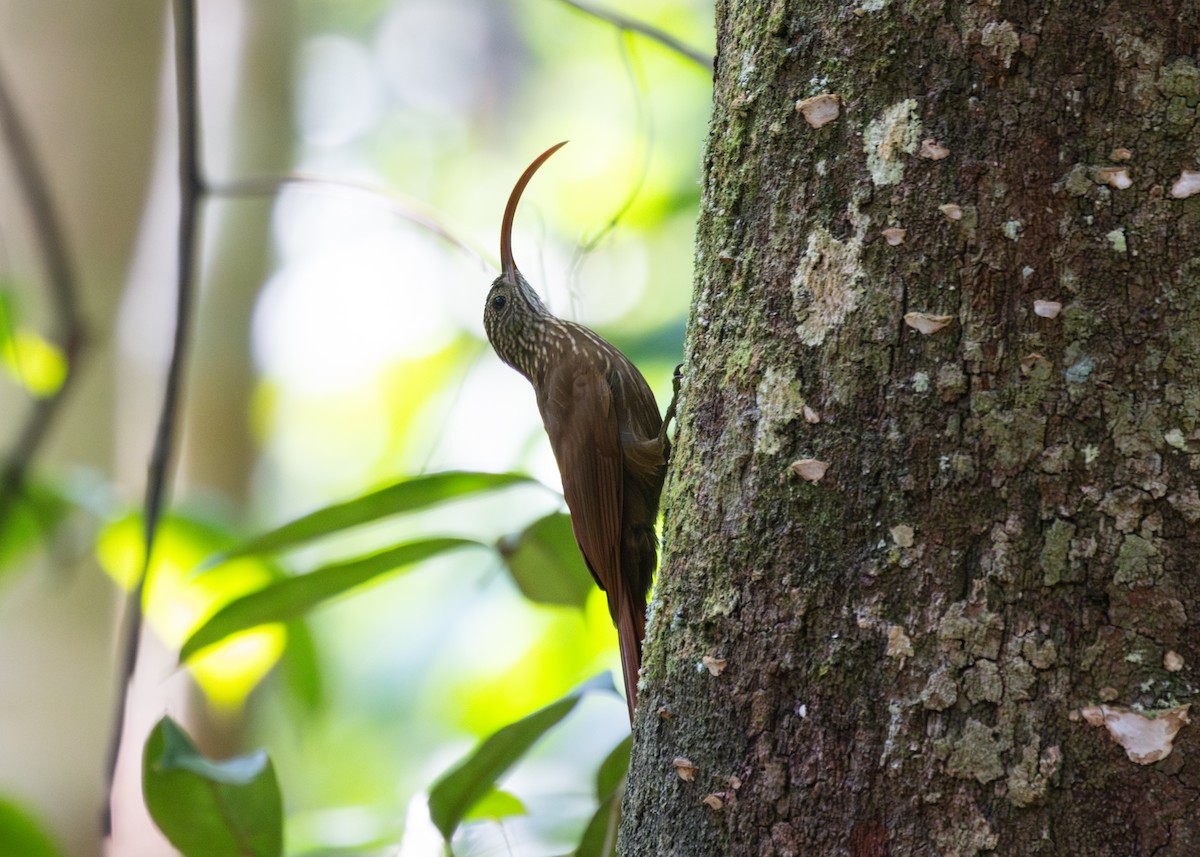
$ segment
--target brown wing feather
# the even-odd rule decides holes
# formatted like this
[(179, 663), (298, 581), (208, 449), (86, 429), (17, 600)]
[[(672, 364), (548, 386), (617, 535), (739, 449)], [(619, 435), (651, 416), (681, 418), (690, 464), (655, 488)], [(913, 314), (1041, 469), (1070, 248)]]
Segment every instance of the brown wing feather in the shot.
[(609, 591), (620, 583), (620, 561), (619, 548), (622, 496), (622, 459), (615, 411), (610, 388), (602, 375), (588, 367), (563, 367), (548, 374), (544, 399), (539, 404), (559, 467), (566, 501), (572, 515), (573, 528), (582, 552), (601, 588)]
[(601, 367), (565, 361), (548, 372), (538, 402), (560, 470), (566, 502), (571, 512), (573, 530), (583, 557), (598, 585), (607, 593), (610, 612), (618, 631), (626, 692), (631, 718), (636, 699), (636, 685), (640, 659), (640, 645), (644, 632), (644, 593), (632, 593), (621, 570), (624, 492), (624, 455), (613, 391)]

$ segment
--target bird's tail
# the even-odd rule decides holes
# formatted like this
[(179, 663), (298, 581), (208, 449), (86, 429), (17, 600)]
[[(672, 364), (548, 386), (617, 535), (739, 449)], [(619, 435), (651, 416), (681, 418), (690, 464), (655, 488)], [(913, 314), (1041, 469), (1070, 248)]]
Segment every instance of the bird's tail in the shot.
[(624, 682), (631, 726), (637, 701), (637, 686), (640, 667), (642, 642), (645, 632), (645, 607), (634, 603), (635, 599), (627, 596), (619, 599), (613, 614), (618, 635)]

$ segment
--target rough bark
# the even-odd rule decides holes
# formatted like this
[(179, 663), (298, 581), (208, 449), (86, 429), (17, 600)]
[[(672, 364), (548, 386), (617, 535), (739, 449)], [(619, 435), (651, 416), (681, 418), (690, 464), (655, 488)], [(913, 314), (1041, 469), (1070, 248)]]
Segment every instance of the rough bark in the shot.
[[(1200, 495), (1200, 197), (1179, 198), (1181, 170), (1196, 168), (1200, 8), (1188, 2), (1043, 4), (872, 1), (861, 4), (718, 2), (718, 59), (680, 427), (666, 498), (665, 554), (649, 631), (622, 837), (624, 855), (1183, 855), (1200, 853), (1200, 744), (1185, 720), (1200, 651)], [(816, 129), (794, 105), (825, 92), (839, 97), (840, 116)], [(1143, 748), (1114, 742), (1103, 720), (1151, 734)], [(823, 479), (810, 482), (790, 466), (808, 458), (829, 464)]]

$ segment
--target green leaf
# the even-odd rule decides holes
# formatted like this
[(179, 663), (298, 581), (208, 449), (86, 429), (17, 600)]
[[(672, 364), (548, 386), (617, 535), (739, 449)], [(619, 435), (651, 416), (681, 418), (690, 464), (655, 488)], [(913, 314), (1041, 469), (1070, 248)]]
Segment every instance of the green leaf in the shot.
[(282, 854), (282, 802), (272, 763), (263, 751), (217, 763), (201, 755), (185, 732), (167, 716), (155, 726), (146, 742), (143, 760), (143, 789), (147, 808), (160, 830), (185, 857), (277, 857)]
[(515, 796), (508, 792), (498, 789), (493, 789), (477, 802), (467, 814), (464, 821), (493, 820), (527, 814), (524, 804)]
[(621, 794), (613, 794), (601, 802), (587, 827), (578, 847), (569, 857), (614, 857), (617, 834), (621, 817)]
[(325, 702), (324, 682), (316, 645), (307, 623), (301, 619), (294, 619), (287, 624), (287, 645), (280, 662), (285, 686), (295, 700), (310, 714), (320, 709)]
[(16, 804), (0, 798), (0, 852), (23, 857), (63, 857), (64, 854), (33, 817)]
[(630, 762), (632, 739), (632, 735), (628, 735), (610, 753), (602, 763), (597, 774), (597, 798), (603, 800), (617, 792), (621, 786), (628, 772)]
[(629, 768), (632, 739), (631, 734), (617, 745), (601, 764), (597, 774), (596, 782), (599, 805), (588, 825), (577, 849), (573, 852), (572, 857), (614, 857), (616, 837), (621, 817), (621, 802), (623, 795), (623, 784)]
[(500, 540), (497, 548), (517, 586), (526, 597), (534, 602), (572, 606), (582, 610), (594, 585), (594, 581), (583, 560), (573, 534), (569, 515), (557, 512), (537, 520), (520, 533)]
[(474, 806), (495, 789), (496, 781), (527, 753), (533, 744), (571, 712), (585, 693), (595, 690), (608, 690), (615, 693), (611, 675), (606, 673), (587, 682), (561, 699), (499, 730), (487, 738), (465, 759), (440, 778), (430, 790), (429, 801), (430, 817), (447, 842)]
[(325, 507), (258, 536), (237, 547), (210, 557), (201, 568), (210, 568), (237, 556), (289, 550), (317, 538), (395, 515), (417, 511), (440, 503), (472, 494), (533, 482), (528, 476), (512, 473), (491, 473), (460, 471), (446, 471), (407, 479), (349, 500)]
[(232, 601), (219, 610), (191, 635), (181, 648), (180, 659), (181, 664), (200, 650), (217, 643), (234, 634), (260, 625), (293, 619), (325, 601), (381, 576), (447, 551), (479, 544), (470, 540), (455, 538), (437, 538), (407, 543), (367, 556), (323, 567), (303, 575), (286, 578)]

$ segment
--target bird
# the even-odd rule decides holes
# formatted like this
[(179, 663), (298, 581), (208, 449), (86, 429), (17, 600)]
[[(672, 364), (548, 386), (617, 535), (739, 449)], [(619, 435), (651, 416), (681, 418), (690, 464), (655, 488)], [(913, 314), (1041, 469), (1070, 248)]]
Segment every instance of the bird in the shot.
[[(585, 326), (553, 316), (517, 267), (512, 250), (512, 228), (520, 197), (535, 172), (564, 144), (566, 140), (547, 149), (526, 168), (511, 191), (502, 219), (500, 239), (501, 273), (490, 286), (485, 302), (484, 327), (498, 358), (530, 380), (559, 471), (576, 543), (598, 587), (606, 593), (609, 611), (617, 631), (628, 710), (633, 725), (647, 601), (657, 563), (656, 521), (670, 450), (667, 428), (676, 406), (673, 398), (664, 420), (645, 377), (616, 347)], [(677, 398), (680, 378), (677, 368), (674, 385)]]

